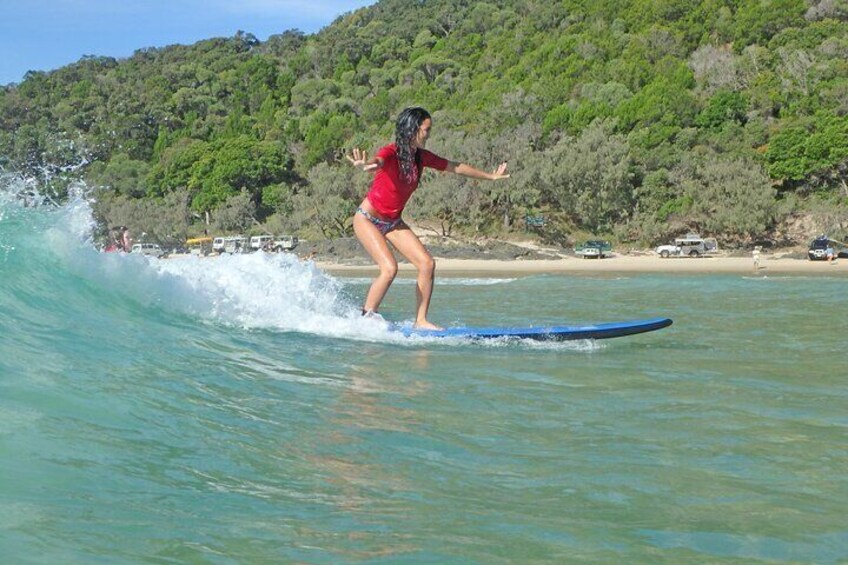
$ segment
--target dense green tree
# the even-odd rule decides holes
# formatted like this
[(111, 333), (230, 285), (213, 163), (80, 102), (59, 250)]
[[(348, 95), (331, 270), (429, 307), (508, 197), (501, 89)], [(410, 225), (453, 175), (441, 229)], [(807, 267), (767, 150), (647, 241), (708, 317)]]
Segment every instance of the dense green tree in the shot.
[(307, 177), (309, 184), (293, 198), (297, 213), (298, 227), (307, 231), (317, 232), (321, 235), (328, 238), (348, 236), (352, 235), (352, 216), (364, 192), (365, 178), (356, 179), (361, 172), (351, 166), (331, 166), (325, 163), (320, 163), (309, 171)]
[(205, 142), (193, 139), (184, 139), (164, 150), (160, 160), (151, 169), (147, 179), (148, 191), (151, 195), (162, 195), (176, 188), (189, 186), (192, 176), (192, 169), (210, 150), (210, 145)]
[(285, 154), (278, 144), (271, 142), (257, 142), (246, 135), (235, 138), (222, 140), (211, 145), (208, 151), (192, 164), (187, 187), (197, 191), (192, 203), (194, 209), (200, 212), (214, 209), (231, 197), (246, 190), (255, 204), (261, 202), (262, 189), (267, 186), (276, 184), (290, 177)]
[(262, 189), (261, 200), (262, 207), (272, 213), (276, 213), (286, 215), (291, 214), (294, 210), (293, 198), (296, 193), (295, 187), (287, 182), (280, 183), (266, 186)]
[(740, 2), (736, 17), (736, 36), (739, 40), (740, 46), (752, 44), (763, 44), (784, 28), (804, 24), (804, 15), (808, 7), (804, 0), (759, 0), (761, 1)]
[(571, 216), (574, 223), (596, 232), (609, 232), (615, 224), (630, 217), (634, 207), (634, 172), (627, 142), (624, 136), (612, 133), (612, 129), (607, 123), (595, 122), (577, 138), (565, 138), (547, 152), (547, 166), (541, 170), (541, 178), (559, 208)]
[(635, 128), (645, 128), (657, 125), (679, 128), (691, 125), (698, 110), (698, 103), (690, 90), (694, 83), (691, 73), (687, 67), (681, 64), (675, 67), (672, 75), (659, 77), (618, 107), (616, 114), (620, 121), (620, 126), (627, 130)]
[(687, 225), (698, 228), (707, 233), (720, 233), (738, 240), (750, 239), (757, 234), (765, 232), (773, 223), (777, 209), (774, 190), (768, 176), (763, 169), (749, 160), (729, 159), (719, 156), (708, 155), (690, 164), (684, 164), (675, 171), (675, 180), (686, 205), (681, 211), (689, 216)]
[(813, 120), (804, 120), (790, 126), (773, 136), (765, 153), (771, 176), (777, 179), (796, 182), (807, 178), (816, 186), (822, 181), (844, 179), (848, 168), (848, 116), (835, 116), (829, 113), (821, 113)]
[(417, 222), (424, 224), (436, 229), (442, 236), (451, 236), (457, 228), (463, 226), (468, 227), (480, 222), (480, 215), (474, 213), (480, 211), (482, 200), (481, 195), (476, 184), (464, 181), (452, 175), (430, 173), (425, 175), (422, 185), (413, 198), (409, 206), (409, 216)]
[(737, 92), (720, 91), (713, 96), (695, 119), (695, 124), (702, 128), (716, 128), (720, 127), (727, 122), (735, 122), (743, 124), (747, 121), (747, 102), (743, 96)]
[(218, 230), (243, 232), (255, 222), (256, 205), (254, 199), (247, 190), (243, 190), (235, 194), (228, 196), (221, 205), (217, 207), (213, 219), (213, 224)]
[(134, 160), (125, 154), (116, 154), (107, 163), (97, 162), (91, 166), (90, 178), (96, 186), (111, 190), (117, 193), (136, 198), (143, 197), (147, 191), (146, 181), (150, 170), (150, 165), (145, 161)]
[(321, 112), (313, 114), (310, 120), (304, 120), (302, 124), (305, 152), (302, 158), (303, 166), (310, 167), (322, 161), (332, 161), (337, 157), (340, 149), (355, 132), (356, 120), (355, 116), (350, 113)]

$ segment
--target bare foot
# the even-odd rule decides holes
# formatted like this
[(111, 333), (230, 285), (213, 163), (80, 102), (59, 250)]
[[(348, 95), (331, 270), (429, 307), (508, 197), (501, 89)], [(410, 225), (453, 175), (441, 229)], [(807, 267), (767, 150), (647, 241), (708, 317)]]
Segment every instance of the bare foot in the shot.
[(373, 310), (367, 310), (369, 311), (362, 310), (362, 317), (369, 319), (381, 321), (385, 321), (382, 315), (377, 312)]
[(443, 330), (444, 328), (440, 326), (434, 324), (426, 320), (414, 323), (414, 327), (417, 329), (434, 330)]

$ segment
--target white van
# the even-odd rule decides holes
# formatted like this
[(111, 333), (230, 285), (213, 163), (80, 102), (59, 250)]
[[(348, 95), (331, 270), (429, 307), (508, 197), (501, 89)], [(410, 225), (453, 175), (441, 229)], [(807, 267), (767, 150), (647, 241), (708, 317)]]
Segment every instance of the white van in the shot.
[(138, 253), (142, 254), (146, 256), (161, 257), (164, 253), (160, 246), (154, 243), (134, 243), (131, 249), (131, 253)]

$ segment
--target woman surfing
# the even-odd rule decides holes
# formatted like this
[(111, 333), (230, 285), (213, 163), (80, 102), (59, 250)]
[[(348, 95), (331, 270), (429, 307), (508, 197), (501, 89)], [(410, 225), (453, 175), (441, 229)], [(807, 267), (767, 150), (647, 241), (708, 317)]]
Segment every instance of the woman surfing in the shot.
[(379, 274), (370, 287), (362, 311), (363, 315), (375, 315), (397, 272), (397, 263), (389, 247), (389, 243), (417, 269), (415, 328), (442, 329), (427, 319), (434, 281), (435, 261), (416, 235), (402, 219), (402, 212), (408, 200), (417, 187), (425, 167), (482, 180), (497, 180), (509, 178), (506, 173), (507, 163), (501, 163), (493, 173), (487, 173), (463, 163), (452, 162), (425, 149), (431, 131), (432, 118), (424, 108), (414, 107), (402, 110), (396, 121), (395, 142), (380, 149), (373, 158), (368, 159), (367, 153), (356, 148), (346, 157), (353, 165), (374, 174), (370, 189), (354, 215), (353, 226), (357, 238), (379, 268)]

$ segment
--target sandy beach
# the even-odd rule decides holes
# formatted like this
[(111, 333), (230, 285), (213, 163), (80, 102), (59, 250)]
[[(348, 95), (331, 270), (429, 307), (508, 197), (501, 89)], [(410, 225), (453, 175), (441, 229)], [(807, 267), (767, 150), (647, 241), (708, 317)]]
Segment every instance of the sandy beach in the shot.
[[(546, 273), (730, 273), (743, 275), (760, 276), (797, 274), (815, 276), (848, 276), (848, 258), (842, 257), (831, 262), (807, 260), (805, 247), (786, 248), (760, 254), (758, 267), (752, 255), (725, 251), (698, 257), (678, 257), (662, 258), (650, 249), (625, 251), (600, 259), (585, 259), (558, 248), (545, 247), (531, 241), (523, 242), (490, 240), (486, 241), (457, 241), (424, 237), (423, 241), (435, 259), (438, 274), (464, 276), (477, 273), (493, 274)], [(349, 237), (316, 242), (304, 242), (293, 252), (303, 260), (312, 260), (319, 269), (332, 273), (354, 273), (368, 277), (378, 271), (356, 239)], [(400, 275), (407, 276), (415, 272), (414, 267), (398, 255)], [(171, 254), (171, 259), (181, 256)]]
[[(733, 273), (763, 276), (774, 274), (835, 275), (848, 276), (848, 260), (843, 258), (830, 262), (764, 255), (760, 259), (759, 269), (755, 268), (753, 259), (749, 257), (716, 256), (695, 258), (664, 258), (648, 255), (619, 255), (599, 260), (571, 257), (549, 260), (500, 260), (441, 258), (436, 256), (437, 272), (442, 274), (461, 273), (612, 273), (620, 272), (635, 273)], [(334, 262), (317, 260), (315, 265), (329, 272), (376, 272), (376, 266), (339, 264)], [(414, 268), (409, 263), (399, 263), (400, 274), (414, 272)]]

